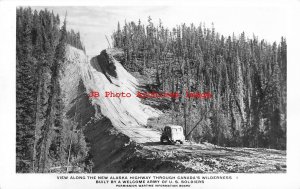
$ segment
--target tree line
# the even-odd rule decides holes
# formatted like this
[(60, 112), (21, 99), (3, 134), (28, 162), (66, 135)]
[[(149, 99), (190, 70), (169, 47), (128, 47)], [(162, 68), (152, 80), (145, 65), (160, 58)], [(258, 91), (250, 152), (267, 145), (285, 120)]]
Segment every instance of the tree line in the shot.
[(16, 10), (16, 112), (16, 172), (49, 172), (54, 167), (70, 166), (76, 164), (83, 164), (88, 150), (84, 138), (83, 133), (75, 131), (77, 123), (66, 118), (63, 105), (59, 82), (59, 77), (62, 71), (61, 67), (65, 60), (65, 53), (66, 43), (84, 51), (84, 47), (80, 39), (80, 35), (72, 30), (67, 32), (66, 25), (66, 17), (60, 27), (60, 17), (47, 10), (33, 11), (30, 7), (26, 8), (21, 7)]
[(224, 36), (216, 32), (213, 23), (210, 28), (201, 23), (197, 27), (193, 24), (188, 25), (184, 23), (171, 29), (164, 27), (160, 19), (158, 26), (154, 24), (150, 16), (146, 25), (142, 24), (140, 19), (137, 23), (133, 21), (124, 23), (122, 28), (118, 22), (117, 29), (112, 33), (113, 46), (122, 49), (125, 53), (125, 59), (124, 66), (131, 71), (138, 71), (142, 74), (147, 74), (149, 69), (154, 69), (156, 73), (156, 81), (158, 85), (158, 90), (174, 92), (178, 91), (183, 94), (188, 91), (210, 92), (214, 96), (208, 100), (203, 100), (188, 98), (172, 99), (171, 106), (172, 123), (184, 125), (186, 138), (199, 142), (206, 141), (219, 145), (229, 146), (262, 147), (280, 149), (286, 149), (286, 86), (287, 47), (286, 40), (283, 36), (279, 42), (268, 43), (265, 39), (260, 40), (254, 35), (249, 39), (244, 32), (238, 35)]

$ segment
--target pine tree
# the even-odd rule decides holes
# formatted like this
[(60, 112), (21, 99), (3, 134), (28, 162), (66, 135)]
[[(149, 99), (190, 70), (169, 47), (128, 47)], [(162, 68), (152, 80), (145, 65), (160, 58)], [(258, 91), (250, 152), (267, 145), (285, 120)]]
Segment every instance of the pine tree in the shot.
[[(181, 99), (177, 102), (173, 100), (171, 104), (172, 120), (176, 122), (174, 118), (177, 113), (177, 124), (185, 125), (186, 131), (194, 125), (193, 120), (188, 118), (194, 112), (201, 112), (199, 117), (211, 117), (203, 121), (209, 125), (201, 125), (192, 132), (191, 136), (199, 139), (201, 134), (196, 132), (205, 127), (210, 128), (207, 135), (210, 140), (216, 139), (210, 131), (215, 126), (210, 124), (223, 120), (226, 125), (224, 138), (219, 138), (219, 144), (224, 143), (236, 146), (267, 147), (275, 142), (266, 141), (271, 132), (270, 127), (275, 121), (275, 114), (281, 116), (280, 123), (282, 131), (280, 135), (273, 135), (279, 142), (272, 148), (277, 148), (285, 143), (286, 115), (286, 42), (283, 37), (280, 44), (271, 45), (264, 40), (260, 40), (255, 36), (250, 40), (243, 31), (238, 37), (234, 32), (231, 36), (225, 37), (216, 32), (213, 23), (211, 28), (205, 27), (205, 23), (196, 27), (192, 24), (189, 26), (185, 24), (179, 25), (169, 30), (159, 21), (158, 27), (154, 25), (150, 16), (146, 25), (141, 25), (140, 20), (137, 25), (133, 22), (126, 23), (121, 31), (118, 23), (117, 32), (113, 32), (113, 39), (117, 41), (119, 35), (124, 39), (121, 48), (125, 51), (127, 60), (131, 60), (132, 52), (137, 55), (143, 50), (142, 60), (138, 55), (135, 61), (135, 68), (126, 67), (131, 61), (126, 62), (124, 67), (135, 72), (137, 67), (141, 66), (144, 74), (149, 69), (154, 68), (159, 90), (179, 91), (183, 95), (184, 89), (208, 91), (215, 94), (211, 100), (196, 103), (191, 100), (186, 103)], [(278, 100), (280, 114), (273, 112), (277, 109), (269, 100), (276, 96)], [(275, 81), (271, 73), (275, 66), (275, 61), (279, 68)], [(213, 111), (218, 103), (222, 104), (218, 108), (222, 113), (214, 113)], [(210, 116), (204, 116), (205, 112), (210, 112)], [(138, 28), (143, 28), (144, 33)], [(230, 134), (226, 133), (230, 129)]]
[(30, 169), (32, 158), (33, 143), (35, 118), (35, 66), (35, 62), (32, 57), (32, 51), (33, 49), (31, 41), (32, 23), (32, 13), (30, 8), (23, 10), (21, 8), (17, 18), (17, 31), (20, 32), (17, 37), (17, 92), (16, 96), (17, 100), (17, 120), (16, 118), (17, 126), (17, 134), (16, 138), (17, 142), (16, 146), (17, 148), (17, 172), (26, 172)]

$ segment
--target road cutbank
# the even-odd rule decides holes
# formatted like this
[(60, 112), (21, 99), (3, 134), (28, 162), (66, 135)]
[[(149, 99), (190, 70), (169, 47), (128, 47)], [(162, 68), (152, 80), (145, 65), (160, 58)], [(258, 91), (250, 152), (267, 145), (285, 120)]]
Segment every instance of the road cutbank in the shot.
[[(82, 74), (82, 64), (89, 64), (89, 61), (82, 51), (68, 46), (67, 51), (67, 60), (64, 66), (64, 73), (60, 79), (63, 93), (64, 109), (69, 120), (74, 120), (78, 123), (80, 123), (76, 130), (83, 130), (85, 135), (86, 141), (90, 148), (89, 153), (94, 165), (92, 171), (96, 173), (111, 173), (134, 172), (174, 172), (174, 170), (169, 168), (174, 167), (173, 163), (165, 163), (158, 159), (153, 158), (150, 153), (146, 152), (140, 144), (138, 144), (115, 128), (110, 120), (101, 114), (101, 107), (91, 101), (87, 93), (86, 87), (81, 76)], [(99, 66), (98, 71), (104, 69)], [(109, 74), (111, 71), (107, 71)]]
[[(64, 100), (68, 118), (73, 119), (80, 123), (80, 127), (84, 132), (85, 136), (90, 148), (89, 152), (94, 164), (92, 172), (97, 173), (229, 173), (233, 172), (237, 173), (260, 172), (264, 173), (279, 172), (286, 172), (286, 155), (285, 151), (260, 149), (238, 148), (224, 148), (209, 144), (200, 144), (188, 143), (184, 145), (162, 145), (154, 138), (147, 139), (149, 130), (141, 130), (143, 127), (127, 128), (137, 132), (124, 131), (130, 134), (126, 135), (116, 128), (110, 119), (102, 115), (101, 107), (90, 99), (80, 72), (83, 64), (89, 64), (89, 60), (85, 57), (84, 53), (70, 47), (69, 52), (67, 68), (62, 79), (62, 85), (63, 93), (67, 96)], [(116, 78), (106, 75), (114, 82)], [(90, 77), (90, 69), (85, 77)], [(159, 136), (159, 132), (155, 132), (155, 137)], [(139, 144), (135, 141), (143, 141)]]

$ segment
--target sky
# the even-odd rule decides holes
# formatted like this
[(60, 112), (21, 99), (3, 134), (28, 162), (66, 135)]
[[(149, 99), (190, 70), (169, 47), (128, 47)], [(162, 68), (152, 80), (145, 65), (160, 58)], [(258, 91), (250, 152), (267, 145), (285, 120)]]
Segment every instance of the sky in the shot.
[(82, 40), (85, 46), (87, 54), (91, 56), (97, 55), (104, 49), (108, 47), (108, 43), (105, 36), (111, 41), (111, 35), (117, 28), (118, 20), (123, 27), (125, 20), (138, 22), (139, 18), (143, 24), (147, 24), (148, 17), (150, 15), (154, 24), (158, 24), (160, 18), (164, 26), (170, 29), (184, 23), (188, 24), (192, 23), (197, 26), (202, 22), (209, 28), (213, 22), (216, 31), (222, 35), (226, 36), (234, 34), (237, 35), (244, 31), (247, 37), (252, 38), (253, 34), (260, 39), (265, 39), (270, 42), (280, 41), (282, 35), (286, 38), (286, 24), (287, 12), (284, 7), (274, 6), (251, 6), (101, 6), (83, 6), (69, 7), (65, 6), (45, 7), (32, 7), (39, 10), (46, 8), (53, 11), (55, 14), (59, 14), (62, 21), (67, 11), (67, 28), (80, 32)]

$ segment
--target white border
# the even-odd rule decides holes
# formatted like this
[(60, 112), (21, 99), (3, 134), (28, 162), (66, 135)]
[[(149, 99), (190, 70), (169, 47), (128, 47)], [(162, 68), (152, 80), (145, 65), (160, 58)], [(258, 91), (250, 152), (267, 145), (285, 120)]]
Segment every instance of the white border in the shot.
[[(285, 6), (288, 10), (287, 46), (288, 52), (288, 97), (287, 138), (288, 142), (287, 159), (287, 174), (231, 174), (234, 178), (238, 175), (238, 179), (227, 181), (216, 180), (203, 185), (194, 185), (194, 188), (259, 188), (300, 188), (300, 146), (299, 139), (300, 134), (299, 130), (300, 126), (298, 119), (299, 115), (300, 99), (299, 101), (300, 93), (298, 87), (300, 82), (298, 70), (300, 72), (299, 51), (300, 47), (299, 35), (300, 1), (257, 1), (221, 1), (217, 0), (213, 1), (173, 1), (169, 0), (159, 1), (158, 0), (152, 1), (145, 0), (141, 1), (126, 1), (122, 0), (114, 1), (101, 1), (97, 0), (87, 1), (50, 1), (0, 1), (0, 22), (1, 26), (0, 33), (0, 61), (1, 65), (0, 78), (0, 103), (1, 108), (0, 117), (0, 182), (0, 189), (20, 188), (24, 189), (45, 188), (116, 188), (111, 185), (100, 185), (88, 180), (73, 180), (61, 181), (56, 179), (57, 174), (15, 174), (15, 100), (16, 88), (15, 79), (15, 43), (15, 28), (16, 6), (23, 6), (115, 6), (113, 5), (131, 6), (135, 5), (142, 6), (168, 5), (185, 6), (188, 10), (188, 6)], [(92, 174), (97, 176), (102, 174)], [(145, 176), (150, 174), (141, 174)]]

